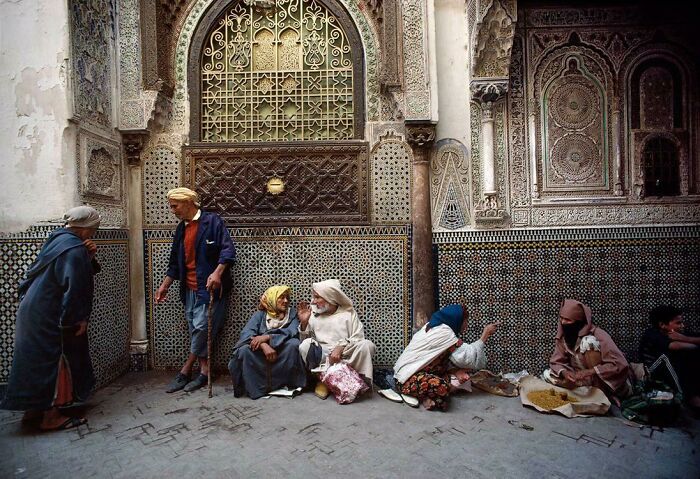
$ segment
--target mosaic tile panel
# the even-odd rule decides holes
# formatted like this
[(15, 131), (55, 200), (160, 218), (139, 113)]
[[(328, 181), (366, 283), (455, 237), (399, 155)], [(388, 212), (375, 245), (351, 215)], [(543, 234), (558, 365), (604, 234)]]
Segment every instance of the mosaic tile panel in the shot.
[(411, 218), (410, 198), (412, 163), (412, 153), (409, 145), (395, 137), (398, 139), (382, 141), (373, 151), (371, 155), (372, 181), (372, 204), (373, 222), (378, 223), (409, 223)]
[[(231, 231), (237, 248), (238, 258), (233, 270), (234, 284), (227, 320), (215, 350), (215, 365), (224, 370), (241, 329), (255, 310), (259, 297), (266, 288), (275, 283), (284, 283), (292, 286), (292, 302), (309, 299), (311, 282), (332, 277), (339, 278), (344, 289), (354, 302), (359, 316), (365, 327), (367, 337), (377, 345), (376, 365), (392, 365), (408, 341), (410, 310), (409, 267), (410, 231), (407, 226), (380, 227), (259, 228), (255, 229), (238, 228)], [(166, 271), (172, 231), (146, 231), (146, 281), (149, 336), (151, 343), (151, 363), (155, 369), (174, 369), (179, 367), (187, 354), (189, 341), (177, 284), (173, 287), (166, 303), (154, 306), (152, 298)]]
[(102, 269), (95, 277), (95, 294), (88, 332), (90, 341), (90, 351), (98, 387), (104, 386), (128, 370), (130, 366), (129, 344), (130, 340), (130, 300), (128, 243), (125, 241), (97, 240), (98, 253), (97, 257)]
[(143, 154), (143, 207), (144, 223), (148, 226), (174, 226), (177, 221), (175, 217), (170, 211), (166, 198), (167, 192), (171, 189), (180, 186), (180, 165), (178, 155), (169, 148), (157, 146)]
[[(95, 298), (89, 331), (93, 364), (95, 370), (98, 386), (103, 386), (129, 368), (129, 343), (130, 339), (128, 245), (126, 230), (100, 230), (95, 237), (98, 248), (98, 257), (103, 269), (95, 278)], [(5, 383), (9, 376), (14, 346), (15, 317), (18, 305), (17, 286), (28, 266), (33, 262), (43, 243), (55, 226), (41, 226), (31, 228), (25, 233), (6, 235), (0, 239), (0, 333), (0, 383)]]
[[(461, 235), (460, 241), (446, 242), (437, 241), (437, 265), (439, 280), (439, 302), (441, 306), (456, 302), (468, 303), (471, 313), (470, 327), (465, 339), (472, 341), (478, 337), (485, 323), (498, 320), (503, 322), (502, 328), (490, 341), (488, 347), (489, 367), (496, 371), (518, 371), (522, 369), (538, 374), (546, 367), (553, 348), (560, 301), (569, 297), (581, 300), (592, 308), (594, 322), (607, 331), (630, 360), (635, 361), (639, 340), (648, 323), (648, 311), (660, 303), (670, 303), (684, 309), (688, 329), (700, 331), (700, 263), (688, 259), (700, 257), (700, 227), (669, 228), (629, 228), (500, 232), (483, 231), (476, 235)], [(458, 240), (454, 234), (446, 239)]]

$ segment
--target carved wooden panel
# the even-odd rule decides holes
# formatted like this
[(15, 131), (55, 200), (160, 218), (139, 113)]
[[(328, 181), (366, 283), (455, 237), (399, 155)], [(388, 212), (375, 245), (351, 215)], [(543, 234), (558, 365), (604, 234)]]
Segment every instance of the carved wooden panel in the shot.
[(369, 223), (368, 202), (368, 143), (359, 141), (312, 143), (291, 142), (262, 146), (258, 144), (231, 144), (214, 147), (202, 144), (183, 147), (186, 169), (185, 183), (201, 195), (203, 209), (217, 212), (230, 224), (270, 225), (295, 223), (314, 224), (365, 224)]

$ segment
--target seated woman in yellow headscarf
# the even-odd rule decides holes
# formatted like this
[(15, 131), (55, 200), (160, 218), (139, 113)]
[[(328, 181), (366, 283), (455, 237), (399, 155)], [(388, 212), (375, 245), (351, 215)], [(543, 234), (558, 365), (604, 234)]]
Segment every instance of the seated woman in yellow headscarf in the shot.
[(286, 386), (292, 389), (306, 386), (306, 372), (298, 350), (298, 329), (299, 323), (296, 310), (290, 306), (291, 287), (283, 285), (275, 285), (266, 290), (261, 298), (258, 311), (254, 313), (242, 331), (240, 338), (235, 346), (228, 366), (231, 373), (235, 397), (246, 395), (253, 399), (261, 397), (272, 391)]

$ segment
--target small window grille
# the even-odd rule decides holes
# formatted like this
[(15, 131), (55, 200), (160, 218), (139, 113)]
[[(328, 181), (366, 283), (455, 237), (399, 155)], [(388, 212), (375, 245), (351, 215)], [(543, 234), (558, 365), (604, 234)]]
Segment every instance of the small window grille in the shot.
[(649, 140), (644, 149), (642, 156), (642, 164), (644, 175), (645, 196), (649, 197), (656, 196), (668, 196), (679, 195), (679, 164), (678, 151), (676, 147), (670, 140), (663, 138), (654, 138)]

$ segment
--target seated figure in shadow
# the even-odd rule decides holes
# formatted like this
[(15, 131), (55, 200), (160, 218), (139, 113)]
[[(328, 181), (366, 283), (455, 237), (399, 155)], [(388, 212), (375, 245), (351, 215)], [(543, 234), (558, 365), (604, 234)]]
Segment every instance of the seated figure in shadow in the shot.
[(277, 285), (267, 289), (261, 298), (258, 311), (254, 313), (242, 331), (240, 338), (235, 346), (228, 366), (232, 379), (235, 397), (239, 397), (247, 394), (251, 399), (256, 399), (285, 386), (291, 389), (306, 386), (306, 371), (298, 351), (299, 344), (298, 335), (299, 324), (296, 309), (290, 306), (291, 289), (287, 286)]

